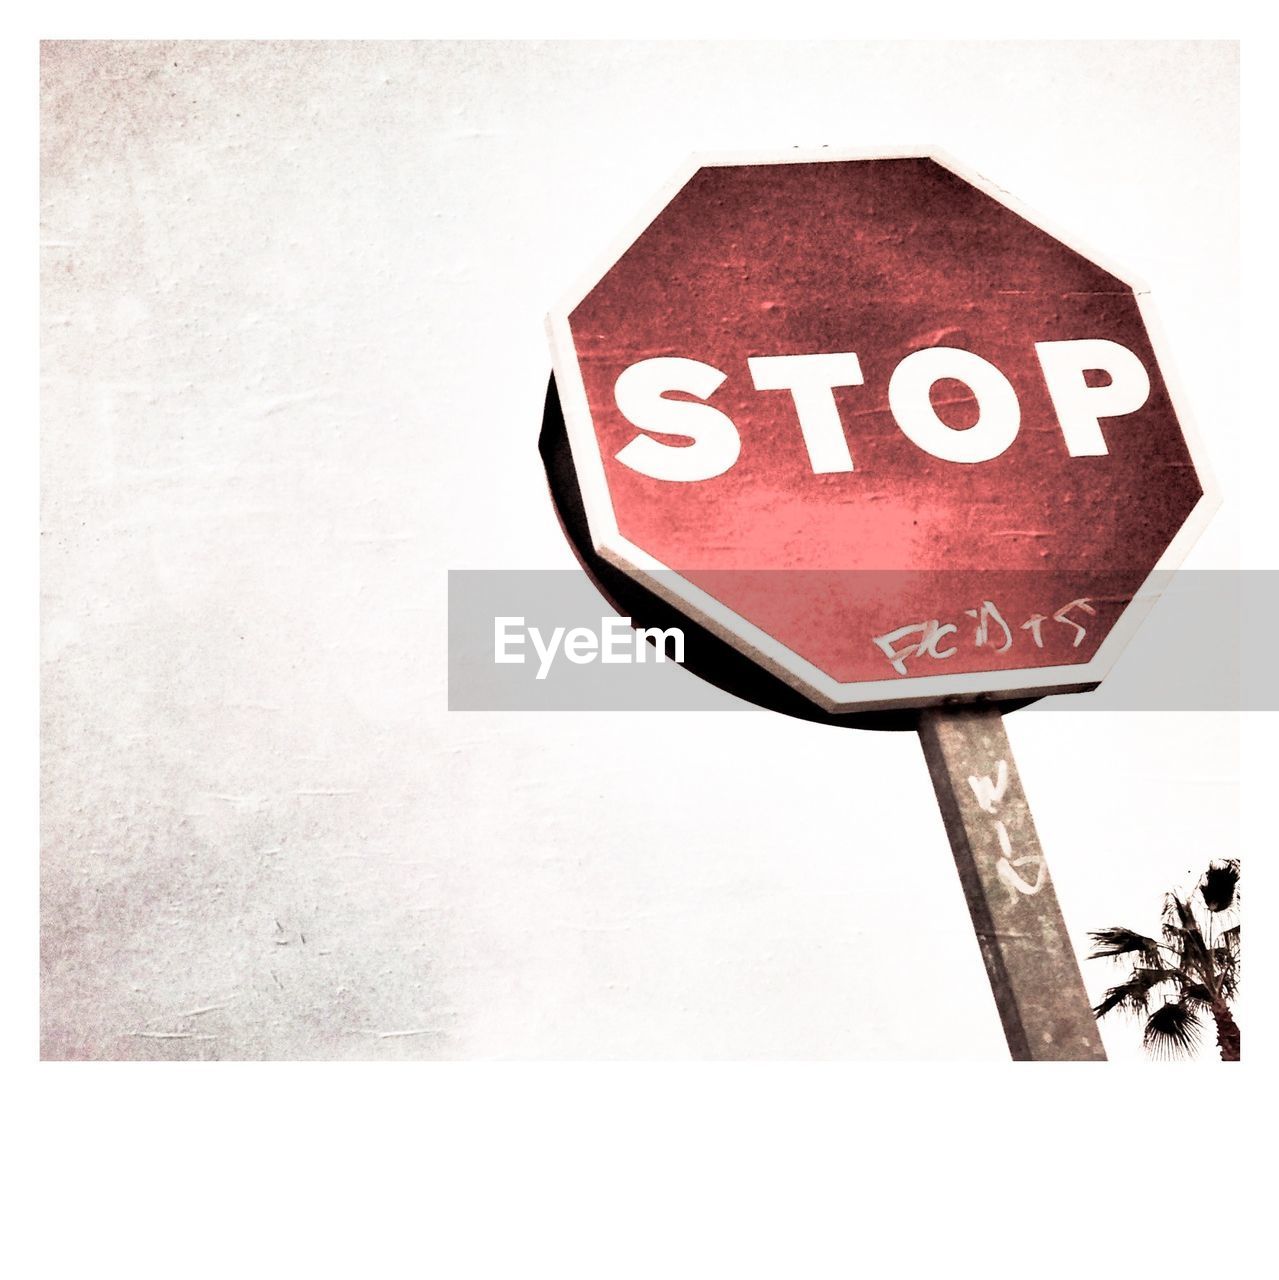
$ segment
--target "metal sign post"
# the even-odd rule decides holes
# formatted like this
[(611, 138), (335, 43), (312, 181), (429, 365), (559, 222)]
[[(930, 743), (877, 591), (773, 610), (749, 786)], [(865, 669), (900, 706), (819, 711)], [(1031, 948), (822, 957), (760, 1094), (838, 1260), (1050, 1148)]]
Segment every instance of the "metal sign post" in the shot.
[(920, 713), (920, 738), (1011, 1055), (1016, 1060), (1103, 1061), (1106, 1056), (1012, 755), (1000, 710), (992, 706), (929, 709)]

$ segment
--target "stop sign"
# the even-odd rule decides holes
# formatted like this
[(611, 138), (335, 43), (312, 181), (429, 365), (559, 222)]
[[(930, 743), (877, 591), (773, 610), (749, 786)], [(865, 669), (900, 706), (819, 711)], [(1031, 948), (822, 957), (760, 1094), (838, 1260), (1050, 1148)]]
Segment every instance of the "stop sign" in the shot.
[(1144, 290), (951, 159), (932, 155), (836, 157), (698, 161), (550, 320), (556, 380), (594, 551), (828, 710), (920, 705), (985, 694), (1010, 697), (1096, 685), (1157, 593), (1161, 571), (1178, 562), (1216, 504), (1155, 348)]

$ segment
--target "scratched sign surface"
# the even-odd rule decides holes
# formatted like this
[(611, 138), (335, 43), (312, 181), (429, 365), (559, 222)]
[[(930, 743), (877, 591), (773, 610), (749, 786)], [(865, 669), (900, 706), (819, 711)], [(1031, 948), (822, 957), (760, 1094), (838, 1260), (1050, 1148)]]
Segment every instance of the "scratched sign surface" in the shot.
[(1133, 597), (1211, 506), (1153, 346), (1141, 293), (949, 160), (920, 157), (699, 164), (551, 320), (557, 382), (595, 549), (827, 707), (921, 704), (947, 695), (1095, 685), (1116, 654)]

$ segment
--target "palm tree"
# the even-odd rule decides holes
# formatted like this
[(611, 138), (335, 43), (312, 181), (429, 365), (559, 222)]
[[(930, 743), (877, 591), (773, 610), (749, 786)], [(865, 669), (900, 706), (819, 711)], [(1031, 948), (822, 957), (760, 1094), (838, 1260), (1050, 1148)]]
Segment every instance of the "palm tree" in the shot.
[(1109, 989), (1094, 1011), (1098, 1019), (1114, 1011), (1146, 1017), (1142, 1046), (1155, 1057), (1187, 1056), (1198, 1045), (1205, 1014), (1210, 1014), (1216, 1028), (1218, 1047), (1222, 1061), (1240, 1060), (1240, 1032), (1231, 1011), (1240, 976), (1239, 941), (1239, 861), (1234, 859), (1213, 863), (1189, 893), (1166, 895), (1161, 924), (1162, 942), (1120, 926), (1089, 933), (1096, 948), (1088, 958), (1108, 957), (1127, 966), (1125, 980)]

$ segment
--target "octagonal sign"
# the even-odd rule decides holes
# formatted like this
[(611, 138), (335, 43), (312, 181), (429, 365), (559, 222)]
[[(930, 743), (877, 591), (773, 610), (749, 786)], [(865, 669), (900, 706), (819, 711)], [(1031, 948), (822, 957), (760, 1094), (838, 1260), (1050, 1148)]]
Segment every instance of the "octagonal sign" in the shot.
[(989, 183), (937, 153), (813, 157), (794, 152), (769, 159), (698, 159), (590, 279), (550, 319), (556, 381), (595, 552), (830, 711), (1089, 688), (1100, 680), (1216, 503), (1156, 346), (1144, 287), (1067, 238)]

